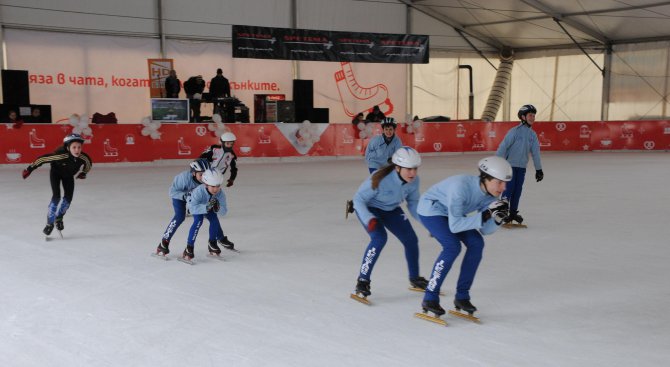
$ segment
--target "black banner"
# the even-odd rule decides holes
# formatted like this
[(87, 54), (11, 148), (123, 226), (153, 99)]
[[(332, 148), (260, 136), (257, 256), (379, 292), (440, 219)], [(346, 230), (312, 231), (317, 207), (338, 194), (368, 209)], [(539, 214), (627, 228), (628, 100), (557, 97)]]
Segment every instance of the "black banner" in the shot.
[(344, 62), (399, 63), (409, 64), (422, 63), (429, 63), (429, 37), (425, 35), (408, 35), (327, 31), (247, 26), (233, 25), (232, 31), (233, 43), (233, 58), (244, 58)]

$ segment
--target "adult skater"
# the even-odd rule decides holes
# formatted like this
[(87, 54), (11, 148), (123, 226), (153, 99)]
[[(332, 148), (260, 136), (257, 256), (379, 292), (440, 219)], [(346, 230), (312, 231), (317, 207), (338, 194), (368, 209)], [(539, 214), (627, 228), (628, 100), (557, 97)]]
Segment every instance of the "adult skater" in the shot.
[(479, 161), (479, 176), (469, 175), (458, 175), (450, 177), (434, 185), (421, 196), (417, 210), (421, 221), (431, 234), (442, 246), (442, 250), (435, 262), (422, 304), (424, 311), (431, 311), (438, 316), (445, 313), (439, 302), (439, 294), (442, 283), (461, 250), (461, 243), (465, 244), (466, 250), (462, 263), (454, 301), (455, 307), (471, 314), (477, 309), (470, 301), (470, 290), (482, 257), (484, 242), (482, 235), (494, 233), (508, 214), (508, 203), (503, 199), (499, 199), (505, 188), (506, 183), (512, 179), (512, 169), (507, 161), (499, 157), (494, 156), (485, 158)]
[[(212, 145), (203, 152), (200, 157), (206, 159), (211, 163), (211, 167), (217, 169), (223, 176), (230, 167), (230, 175), (227, 181), (226, 187), (232, 187), (237, 176), (238, 170), (236, 163), (237, 161), (237, 156), (233, 149), (237, 137), (231, 132), (226, 132), (221, 135), (220, 140), (221, 144)], [(234, 243), (232, 242), (221, 232), (219, 235), (219, 243), (226, 249), (233, 251), (237, 251), (234, 247)]]
[(388, 164), (390, 159), (395, 152), (403, 146), (400, 138), (395, 134), (397, 125), (395, 122), (394, 118), (387, 117), (382, 120), (381, 126), (383, 130), (382, 134), (375, 136), (371, 138), (366, 148), (365, 157), (370, 173)]
[[(92, 162), (89, 156), (82, 151), (83, 144), (85, 140), (78, 134), (73, 133), (66, 136), (63, 140), (63, 145), (51, 153), (40, 156), (21, 173), (24, 180), (37, 168), (46, 163), (51, 163), (50, 176), (50, 180), (52, 192), (52, 197), (48, 207), (47, 224), (43, 230), (44, 235), (49, 236), (53, 230), (55, 222), (56, 228), (61, 232), (64, 228), (63, 218), (72, 203), (75, 185), (74, 176), (78, 179), (85, 179), (92, 166)], [(61, 184), (64, 190), (64, 194), (61, 200)]]
[(169, 190), (169, 195), (172, 201), (172, 205), (174, 210), (174, 215), (172, 219), (169, 223), (157, 248), (156, 254), (160, 256), (166, 256), (169, 252), (169, 246), (171, 238), (185, 219), (186, 215), (186, 208), (187, 200), (192, 190), (202, 184), (202, 174), (211, 167), (209, 163), (206, 159), (198, 159), (190, 163), (190, 169), (182, 172), (176, 175)]
[(534, 166), (536, 171), (535, 176), (537, 182), (541, 181), (544, 176), (541, 164), (539, 143), (537, 135), (532, 129), (537, 111), (533, 105), (523, 105), (518, 112), (518, 116), (521, 121), (521, 124), (509, 130), (502, 141), (497, 150), (496, 155), (505, 159), (512, 165), (513, 177), (502, 196), (509, 201), (510, 205), (509, 217), (504, 222), (516, 222), (520, 225), (523, 221), (523, 217), (518, 213), (518, 207), (523, 187), (528, 161), (528, 154), (532, 155)]
[(181, 258), (186, 262), (190, 263), (194, 256), (194, 246), (200, 228), (205, 218), (209, 221), (209, 243), (208, 250), (211, 256), (219, 256), (221, 251), (217, 244), (218, 237), (222, 232), (219, 221), (218, 216), (224, 216), (227, 212), (226, 198), (221, 186), (223, 182), (223, 175), (218, 171), (214, 169), (208, 169), (203, 173), (202, 178), (203, 184), (193, 190), (188, 200), (188, 207), (193, 216), (194, 221), (190, 229), (186, 247)]
[(407, 217), (400, 206), (403, 201), (407, 201), (407, 209), (417, 219), (417, 205), (419, 197), (419, 178), (416, 173), (421, 163), (421, 157), (417, 151), (409, 147), (401, 147), (392, 156), (392, 163), (376, 171), (362, 183), (354, 197), (354, 203), (355, 211), (363, 227), (368, 233), (371, 239), (364, 253), (356, 285), (356, 299), (361, 300), (360, 295), (364, 298), (371, 294), (370, 287), (371, 273), (387, 241), (387, 229), (397, 237), (405, 248), (405, 255), (409, 272), (410, 285), (416, 288), (425, 289), (427, 282), (425, 278), (419, 276), (419, 256), (418, 239)]

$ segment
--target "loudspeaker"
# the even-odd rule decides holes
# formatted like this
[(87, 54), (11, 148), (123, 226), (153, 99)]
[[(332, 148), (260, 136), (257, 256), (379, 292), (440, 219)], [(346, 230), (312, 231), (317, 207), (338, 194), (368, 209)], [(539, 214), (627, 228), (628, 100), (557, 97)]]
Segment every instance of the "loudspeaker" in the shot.
[(2, 80), (2, 88), (4, 104), (30, 105), (28, 71), (22, 70), (2, 70), (1, 74)]
[(311, 117), (310, 121), (314, 123), (329, 123), (329, 108), (315, 108), (313, 109), (312, 110)]
[(306, 120), (310, 120), (311, 123), (312, 119), (312, 108), (302, 108), (296, 107), (295, 110), (295, 118), (296, 122), (302, 122)]
[(293, 101), (277, 101), (277, 121), (282, 122), (296, 122), (295, 116), (295, 112), (294, 105)]
[(293, 82), (293, 101), (295, 105), (296, 109), (309, 109), (313, 108), (313, 80), (306, 80), (295, 79)]

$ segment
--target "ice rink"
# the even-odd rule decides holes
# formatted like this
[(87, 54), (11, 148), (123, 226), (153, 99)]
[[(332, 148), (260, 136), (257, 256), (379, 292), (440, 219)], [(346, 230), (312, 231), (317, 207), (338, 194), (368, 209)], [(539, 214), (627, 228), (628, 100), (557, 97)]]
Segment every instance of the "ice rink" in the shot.
[[(502, 230), (486, 237), (484, 256), (471, 295), (482, 325), (446, 315), (447, 328), (415, 318), (423, 294), (409, 291), (402, 245), (391, 235), (372, 275), (372, 307), (350, 300), (368, 236), (355, 217), (344, 220), (344, 205), (368, 174), (362, 158), (285, 161), (238, 161), (239, 178), (227, 192), (229, 214), (221, 220), (224, 231), (243, 253), (224, 252), (225, 263), (206, 257), (207, 222), (203, 225), (195, 249), (197, 265), (190, 266), (174, 260), (183, 250), (192, 219), (188, 217), (173, 239), (169, 262), (150, 257), (173, 213), (167, 192), (174, 176), (188, 166), (180, 162), (135, 166), (95, 165), (86, 180), (77, 180), (74, 200), (65, 220), (64, 238), (46, 242), (42, 234), (49, 200), (48, 166), (43, 166), (24, 181), (21, 177), (22, 166), (0, 166), (1, 203), (0, 230), (0, 366), (253, 366), (572, 366), (664, 366), (670, 359), (670, 188), (670, 154), (662, 152), (542, 153), (545, 180), (536, 184), (531, 162), (520, 207), (529, 229)], [(422, 192), (447, 176), (463, 173), (476, 174), (476, 163), (485, 153), (425, 157), (419, 172)], [(419, 237), (421, 274), (427, 278), (440, 248), (421, 224), (411, 219)], [(460, 257), (443, 285), (442, 306), (451, 307)]]

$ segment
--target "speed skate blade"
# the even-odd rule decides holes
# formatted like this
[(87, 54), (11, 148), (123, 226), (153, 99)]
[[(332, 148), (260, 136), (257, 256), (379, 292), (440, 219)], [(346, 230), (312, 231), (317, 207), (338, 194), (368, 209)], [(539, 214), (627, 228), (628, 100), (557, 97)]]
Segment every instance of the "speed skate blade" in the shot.
[(225, 258), (222, 256), (214, 254), (209, 253), (207, 256), (214, 259), (221, 261), (225, 261)]
[(362, 297), (356, 294), (352, 294), (354, 293), (350, 294), (350, 298), (351, 298), (359, 302), (367, 305), (371, 305), (370, 301), (368, 301), (366, 297)]
[(166, 255), (160, 254), (153, 252), (155, 253), (151, 253), (151, 256), (162, 260), (164, 261), (168, 261), (169, 259)]
[(518, 223), (506, 223), (502, 225), (503, 227), (508, 229), (523, 228), (527, 228), (527, 225)]
[(448, 310), (449, 314), (471, 321), (475, 323), (481, 323), (480, 319), (472, 315), (462, 312), (455, 310)]
[(447, 325), (446, 321), (439, 318), (440, 317), (431, 316), (426, 313), (415, 313), (414, 316), (421, 319), (428, 321), (445, 326), (447, 326)]
[(57, 230), (58, 234), (59, 234), (61, 239), (63, 239), (64, 238), (62, 232), (63, 231)]
[(196, 263), (192, 260), (194, 259), (186, 259), (182, 257), (178, 257), (177, 260), (184, 263), (191, 265), (193, 265)]

